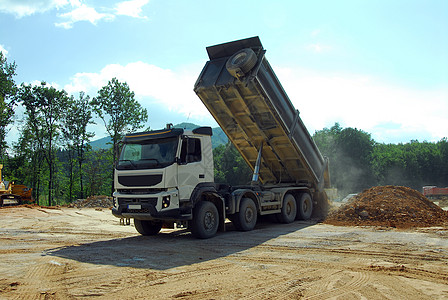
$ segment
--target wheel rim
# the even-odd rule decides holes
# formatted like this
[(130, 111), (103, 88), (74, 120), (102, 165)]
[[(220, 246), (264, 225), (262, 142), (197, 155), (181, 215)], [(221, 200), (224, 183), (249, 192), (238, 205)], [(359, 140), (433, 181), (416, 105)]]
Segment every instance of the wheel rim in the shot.
[(232, 60), (232, 64), (234, 65), (238, 65), (244, 61), (247, 55), (245, 52), (244, 52), (237, 54)]
[(290, 202), (288, 202), (286, 208), (286, 213), (287, 215), (291, 215), (292, 211), (292, 206)]
[(204, 228), (207, 230), (212, 230), (214, 228), (216, 220), (214, 214), (212, 212), (208, 211), (207, 211), (204, 217)]
[(307, 199), (304, 201), (303, 202), (302, 208), (304, 213), (307, 213), (310, 207), (309, 200)]
[(251, 208), (247, 208), (245, 212), (245, 219), (246, 223), (251, 223), (253, 219), (254, 215), (254, 214)]

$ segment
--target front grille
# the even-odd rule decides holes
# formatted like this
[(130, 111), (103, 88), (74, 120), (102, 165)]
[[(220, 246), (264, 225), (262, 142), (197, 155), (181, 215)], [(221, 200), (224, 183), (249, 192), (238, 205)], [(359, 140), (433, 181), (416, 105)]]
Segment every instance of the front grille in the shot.
[(117, 189), (117, 192), (121, 193), (119, 194), (134, 195), (153, 194), (160, 193), (166, 191), (166, 189)]
[(118, 202), (120, 205), (135, 204), (148, 204), (154, 206), (156, 206), (158, 198), (118, 198)]
[(118, 181), (121, 185), (126, 186), (133, 187), (137, 187), (154, 186), (162, 182), (163, 177), (162, 174), (151, 174), (147, 175), (137, 175), (123, 176), (125, 175), (118, 176)]

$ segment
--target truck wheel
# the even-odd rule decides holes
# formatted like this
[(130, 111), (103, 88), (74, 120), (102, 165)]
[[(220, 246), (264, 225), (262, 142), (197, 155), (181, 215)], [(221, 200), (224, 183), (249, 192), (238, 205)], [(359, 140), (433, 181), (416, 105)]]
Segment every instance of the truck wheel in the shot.
[(212, 202), (208, 201), (201, 201), (195, 206), (194, 211), (191, 230), (193, 235), (197, 238), (206, 239), (214, 236), (218, 230), (219, 222), (219, 215), (218, 211), (216, 207)]
[(162, 222), (158, 222), (146, 220), (142, 220), (134, 219), (134, 224), (136, 229), (141, 235), (148, 236), (155, 235), (159, 233), (162, 227)]
[(297, 214), (297, 218), (301, 220), (309, 220), (311, 217), (313, 210), (313, 202), (311, 196), (307, 193), (303, 193), (298, 201)]
[(250, 48), (246, 48), (239, 51), (234, 54), (227, 60), (226, 67), (229, 73), (234, 77), (239, 78), (243, 76), (251, 70), (255, 65), (257, 61), (257, 57), (254, 51)]
[(254, 201), (250, 198), (244, 198), (241, 200), (239, 213), (235, 216), (233, 222), (236, 229), (240, 231), (248, 231), (252, 230), (255, 226), (257, 221), (257, 210)]
[(279, 221), (282, 223), (290, 223), (294, 221), (296, 217), (297, 212), (297, 208), (296, 201), (293, 195), (289, 194), (286, 194), (283, 200), (283, 205), (281, 211), (279, 215)]

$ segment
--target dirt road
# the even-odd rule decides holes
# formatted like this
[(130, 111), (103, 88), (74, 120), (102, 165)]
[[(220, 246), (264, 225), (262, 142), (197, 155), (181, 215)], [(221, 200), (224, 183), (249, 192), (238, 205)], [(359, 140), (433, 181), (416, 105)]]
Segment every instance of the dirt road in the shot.
[(155, 237), (140, 237), (132, 226), (121, 226), (108, 210), (65, 208), (60, 209), (12, 207), (0, 209), (0, 299), (74, 299), (87, 298), (110, 299), (448, 299), (448, 228), (432, 228), (405, 230), (353, 227), (341, 227), (310, 222), (296, 222), (287, 225), (262, 222), (252, 232), (236, 232), (229, 223), (228, 231), (208, 240), (196, 240), (186, 231), (164, 229)]

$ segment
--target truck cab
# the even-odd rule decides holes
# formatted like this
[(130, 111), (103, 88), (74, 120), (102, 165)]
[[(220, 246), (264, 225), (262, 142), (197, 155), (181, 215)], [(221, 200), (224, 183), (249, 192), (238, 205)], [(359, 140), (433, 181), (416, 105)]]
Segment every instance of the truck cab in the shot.
[(143, 234), (152, 234), (151, 230), (144, 229), (150, 227), (157, 233), (163, 225), (172, 227), (174, 223), (183, 224), (192, 218), (193, 200), (192, 195), (206, 185), (214, 181), (212, 148), (211, 139), (212, 131), (210, 127), (200, 127), (193, 130), (187, 130), (168, 126), (164, 129), (130, 134), (125, 136), (122, 141), (122, 148), (118, 162), (115, 168), (113, 197), (114, 201), (112, 212), (118, 218), (134, 218), (137, 230)]

